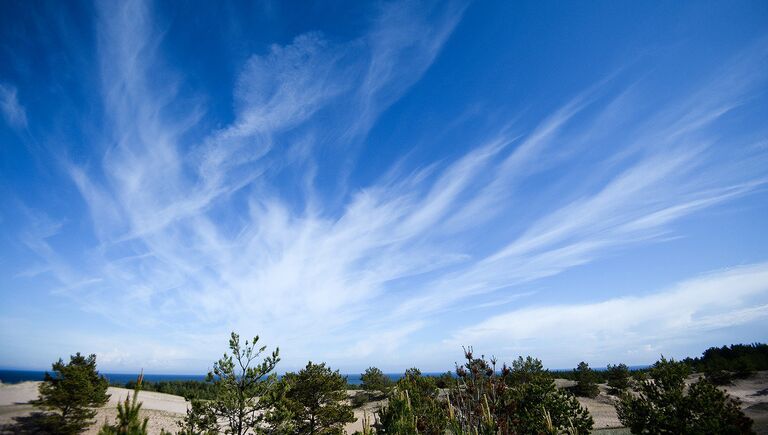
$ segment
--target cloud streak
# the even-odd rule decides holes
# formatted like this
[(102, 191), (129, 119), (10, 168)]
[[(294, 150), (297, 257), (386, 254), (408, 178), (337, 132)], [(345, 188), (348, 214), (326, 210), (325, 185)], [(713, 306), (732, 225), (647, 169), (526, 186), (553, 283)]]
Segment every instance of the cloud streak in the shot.
[(768, 316), (768, 264), (763, 263), (727, 269), (682, 282), (671, 288), (641, 296), (612, 298), (598, 302), (529, 307), (510, 311), (456, 332), (450, 341), (455, 345), (466, 343), (489, 346), (493, 343), (505, 343), (506, 352), (521, 350), (553, 357), (552, 347), (557, 346), (562, 353), (578, 350), (580, 357), (602, 358), (601, 362), (605, 362), (605, 355), (619, 350), (648, 348), (659, 350), (671, 339), (689, 339), (704, 332), (749, 323)]
[[(123, 338), (154, 335), (146, 350), (91, 340), (115, 366), (136, 367), (146, 358), (156, 362), (164, 341), (189, 342), (189, 349), (176, 349), (168, 356), (195, 367), (206, 363), (226, 331), (258, 332), (269, 343), (279, 343), (294, 367), (311, 357), (350, 365), (387, 357), (440, 322), (441, 315), (527, 303), (526, 295), (548, 295), (522, 287), (642, 244), (650, 244), (679, 233), (675, 224), (702, 211), (751, 194), (765, 187), (765, 172), (744, 162), (765, 161), (765, 152), (732, 153), (715, 131), (763, 79), (746, 71), (765, 58), (765, 50), (753, 48), (687, 95), (649, 114), (633, 112), (639, 81), (614, 93), (619, 74), (599, 82), (529, 125), (510, 112), (507, 123), (466, 140), (456, 158), (415, 163), (407, 159), (366, 183), (350, 183), (347, 166), (383, 112), (398, 102), (430, 69), (462, 18), (467, 4), (385, 3), (364, 33), (343, 42), (312, 31), (248, 56), (238, 68), (231, 95), (231, 119), (217, 125), (201, 98), (187, 98), (192, 104), (179, 105), (184, 76), (163, 64), (163, 37), (150, 3), (99, 4), (97, 21), (100, 92), (105, 128), (91, 138), (96, 157), (86, 162), (67, 160), (62, 163), (88, 210), (94, 238), (80, 241), (76, 258), (48, 241), (52, 234), (39, 230), (24, 240), (58, 284), (57, 293), (71, 298), (84, 310), (107, 318), (125, 332)], [(764, 305), (748, 305), (763, 295), (767, 268), (763, 263), (688, 282), (669, 291), (638, 298), (615, 298), (596, 303), (520, 308), (472, 325), (458, 323), (439, 333), (447, 344), (531, 341), (537, 333), (551, 338), (570, 320), (584, 327), (572, 330), (574, 343), (606, 336), (611, 346), (655, 321), (658, 340), (668, 331), (715, 328), (764, 318)], [(0, 100), (6, 120), (27, 124), (14, 89), (2, 86)], [(719, 305), (718, 289), (732, 285), (739, 296), (732, 305)], [(607, 121), (634, 115), (641, 129), (627, 136), (624, 125)], [(319, 172), (332, 180), (330, 188), (318, 185)], [(656, 305), (671, 309), (661, 317), (652, 315)], [(615, 336), (606, 326), (609, 320), (621, 326)], [(526, 194), (531, 183), (541, 183), (535, 195)], [(634, 316), (623, 316), (640, 305)]]
[(18, 89), (12, 85), (0, 83), (0, 109), (7, 124), (13, 128), (18, 129), (23, 129), (27, 127), (27, 117), (25, 108), (21, 104), (18, 99)]

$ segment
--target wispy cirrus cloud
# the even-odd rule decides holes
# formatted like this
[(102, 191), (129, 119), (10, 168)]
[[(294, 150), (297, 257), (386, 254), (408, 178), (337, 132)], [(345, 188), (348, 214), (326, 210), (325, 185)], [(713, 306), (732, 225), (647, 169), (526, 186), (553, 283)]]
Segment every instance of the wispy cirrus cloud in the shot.
[[(746, 324), (768, 316), (768, 264), (762, 263), (736, 267), (712, 273), (682, 282), (670, 288), (640, 296), (615, 297), (595, 302), (526, 307), (495, 316), (477, 324), (457, 331), (449, 341), (454, 346), (467, 343), (474, 343), (479, 346), (491, 347), (491, 343), (504, 343), (503, 350), (510, 359), (521, 349), (554, 360), (567, 361), (560, 355), (578, 351), (579, 357), (607, 362), (605, 355), (622, 354), (637, 360), (656, 357), (659, 352), (675, 350), (665, 346), (672, 340), (689, 340), (701, 333), (727, 327)], [(631, 355), (626, 349), (634, 351), (647, 349), (642, 355)]]
[(27, 127), (27, 119), (26, 110), (23, 105), (19, 102), (17, 88), (9, 84), (0, 83), (0, 109), (7, 124), (12, 127), (18, 129), (22, 129)]
[[(716, 128), (764, 78), (746, 72), (766, 57), (762, 47), (752, 48), (679, 100), (658, 102), (654, 113), (635, 112), (635, 99), (642, 98), (642, 81), (632, 80), (631, 91), (607, 78), (531, 124), (519, 124), (514, 113), (504, 125), (470, 138), (457, 158), (416, 164), (407, 161), (365, 184), (351, 184), (336, 160), (330, 189), (322, 192), (315, 179), (324, 153), (346, 162), (354, 153), (343, 152), (361, 145), (381, 114), (399, 100), (429, 69), (463, 16), (464, 2), (430, 5), (401, 2), (383, 4), (368, 30), (358, 37), (342, 42), (312, 31), (248, 56), (233, 82), (231, 119), (222, 125), (211, 122), (203, 98), (185, 98), (193, 104), (178, 104), (184, 77), (163, 64), (162, 37), (149, 3), (99, 4), (97, 28), (104, 129), (92, 138), (96, 157), (86, 162), (65, 161), (68, 174), (87, 206), (95, 237), (75, 259), (45, 242), (46, 233), (29, 242), (61, 285), (59, 292), (123, 328), (154, 332), (149, 359), (156, 360), (163, 341), (185, 342), (200, 352), (176, 350), (166, 358), (208, 361), (227, 330), (254, 331), (283, 348), (288, 364), (298, 365), (310, 357), (351, 365), (390, 355), (436, 323), (440, 314), (491, 309), (534, 294), (520, 285), (553, 276), (639, 244), (655, 242), (676, 233), (674, 224), (707, 208), (751, 194), (765, 185), (765, 172), (744, 162), (766, 161), (765, 152), (733, 153)], [(456, 324), (442, 336), (481, 344), (495, 334), (516, 338), (503, 324), (516, 314), (547, 319), (629, 308), (630, 298), (603, 303), (520, 309), (475, 325)], [(91, 341), (119, 366), (141, 365), (141, 347)], [(696, 308), (713, 313), (698, 324), (720, 325), (719, 319), (755, 316), (744, 305), (717, 312), (714, 291)], [(673, 295), (636, 300), (646, 306), (691, 297), (695, 290), (681, 290)], [(550, 334), (561, 324), (541, 322), (538, 330)], [(747, 269), (738, 272), (755, 282), (763, 272)], [(542, 187), (532, 196), (523, 188), (534, 180)], [(757, 295), (763, 287), (747, 286), (745, 295)], [(634, 129), (614, 120), (635, 118)], [(629, 332), (646, 318), (624, 324)], [(727, 283), (722, 276), (707, 288)]]

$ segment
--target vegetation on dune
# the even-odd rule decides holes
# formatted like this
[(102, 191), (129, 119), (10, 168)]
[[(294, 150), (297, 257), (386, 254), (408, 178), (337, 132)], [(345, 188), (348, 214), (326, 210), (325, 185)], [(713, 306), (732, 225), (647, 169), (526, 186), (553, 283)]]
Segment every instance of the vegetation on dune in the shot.
[(283, 390), (281, 407), (285, 409), (293, 434), (320, 435), (342, 434), (344, 425), (355, 421), (351, 405), (346, 404), (346, 379), (338, 371), (334, 371), (323, 363), (317, 365), (310, 362), (297, 373), (286, 373), (281, 381)]
[(639, 383), (637, 395), (626, 393), (616, 408), (620, 421), (634, 433), (665, 433), (685, 435), (690, 434), (751, 434), (752, 421), (743, 414), (739, 406), (739, 402), (717, 388), (708, 380), (702, 379), (690, 385), (686, 393), (685, 380), (690, 372), (690, 367), (684, 363), (662, 358), (650, 369), (650, 379)]
[(241, 344), (239, 335), (232, 331), (229, 343), (230, 355), (225, 353), (221, 359), (214, 363), (213, 370), (208, 374), (207, 381), (212, 382), (215, 393), (215, 398), (207, 402), (209, 411), (218, 419), (226, 421), (227, 433), (242, 435), (252, 428), (257, 428), (265, 419), (266, 412), (273, 407), (271, 391), (276, 388), (277, 376), (273, 371), (279, 360), (279, 348), (259, 362), (259, 358), (267, 347), (256, 348), (259, 337), (255, 336), (252, 340)]
[(443, 403), (438, 400), (439, 392), (434, 378), (425, 376), (416, 368), (407, 369), (403, 377), (397, 383), (388, 399), (388, 404), (378, 412), (378, 422), (375, 426), (377, 433), (390, 434), (442, 434), (447, 424), (447, 410)]
[(78, 353), (70, 357), (70, 362), (65, 365), (62, 359), (52, 364), (53, 375), (46, 372), (44, 381), (40, 385), (39, 390), (40, 398), (35, 403), (43, 409), (54, 412), (46, 415), (44, 423), (51, 432), (62, 434), (73, 434), (81, 432), (91, 425), (96, 414), (94, 408), (102, 406), (108, 401), (109, 397), (107, 393), (108, 383), (104, 377), (100, 376), (96, 368), (96, 356), (92, 354), (86, 357)]
[[(605, 371), (593, 371), (585, 361), (566, 374), (577, 383), (569, 389), (556, 388), (553, 373), (544, 369), (541, 361), (531, 357), (521, 357), (499, 368), (494, 358), (476, 357), (470, 348), (464, 350), (465, 362), (456, 366), (456, 377), (449, 372), (439, 376), (425, 376), (416, 368), (408, 369), (400, 380), (393, 382), (377, 368), (371, 366), (361, 376), (361, 396), (368, 400), (388, 399), (373, 416), (366, 415), (361, 435), (436, 435), (565, 434), (587, 434), (593, 429), (593, 419), (572, 393), (592, 398), (600, 392), (596, 383), (607, 381), (611, 393), (622, 396), (616, 407), (620, 421), (634, 433), (662, 433), (691, 434), (708, 433), (751, 434), (752, 421), (743, 414), (737, 401), (716, 387), (723, 373), (730, 379), (768, 368), (768, 345), (754, 344), (707, 349), (702, 357), (678, 362), (662, 358), (650, 369), (632, 372), (625, 364), (609, 365)], [(138, 399), (139, 391), (184, 392), (190, 403), (185, 416), (179, 423), (178, 435), (253, 434), (272, 434), (341, 435), (346, 423), (356, 421), (346, 394), (347, 378), (324, 364), (309, 363), (297, 373), (287, 373), (279, 380), (274, 371), (279, 361), (279, 350), (262, 357), (267, 347), (257, 347), (258, 336), (241, 344), (239, 335), (231, 333), (228, 353), (216, 362), (204, 383), (189, 381), (144, 383), (141, 374), (137, 381), (129, 383), (134, 391), (119, 404), (115, 424), (103, 423), (99, 435), (146, 435), (149, 420), (141, 415), (142, 404)], [(85, 357), (77, 353), (67, 365), (61, 360), (53, 364), (53, 375), (46, 373), (37, 404), (47, 411), (40, 423), (44, 433), (75, 434), (87, 429), (96, 413), (93, 408), (104, 405), (108, 400), (106, 379), (98, 374), (95, 355)], [(686, 387), (686, 379), (692, 369), (702, 371), (707, 375)]]
[(700, 358), (687, 358), (682, 360), (696, 372), (703, 372), (710, 381), (717, 385), (728, 385), (735, 379), (744, 379), (759, 370), (768, 370), (768, 344), (755, 343), (751, 344), (741, 344), (719, 347), (713, 347), (706, 350)]
[(574, 433), (589, 433), (593, 425), (592, 419), (587, 412), (570, 393), (557, 389), (551, 376), (543, 367), (540, 361), (530, 357), (514, 361), (511, 367), (504, 366), (498, 371), (495, 359), (475, 358), (470, 348), (465, 353), (465, 364), (457, 367), (457, 380), (450, 390), (446, 398), (441, 398), (434, 378), (424, 377), (415, 369), (409, 370), (390, 396), (388, 405), (379, 412), (379, 422), (376, 427), (378, 433), (391, 434), (467, 434), (486, 435), (507, 434), (556, 433), (567, 431)]
[(369, 400), (376, 400), (386, 397), (394, 386), (392, 381), (379, 369), (375, 367), (369, 367), (361, 376), (361, 388)]
[(219, 433), (219, 428), (216, 417), (209, 409), (207, 402), (199, 399), (193, 399), (190, 403), (183, 420), (177, 423), (180, 429), (177, 435), (214, 435)]
[(575, 379), (577, 383), (575, 387), (573, 387), (573, 391), (576, 396), (594, 398), (599, 394), (599, 389), (596, 383), (597, 379), (595, 371), (591, 369), (587, 363), (582, 361), (578, 364), (577, 368), (573, 371)]
[[(216, 396), (214, 384), (203, 381), (196, 381), (192, 380), (182, 381), (165, 381), (151, 382), (144, 380), (141, 386), (141, 390), (181, 396), (188, 400), (199, 399), (210, 400)], [(127, 388), (133, 390), (136, 386), (136, 381), (130, 381), (125, 383), (110, 383), (111, 386)]]
[(629, 388), (631, 380), (628, 366), (622, 363), (617, 365), (607, 365), (606, 375), (608, 387), (611, 389), (611, 393), (617, 395), (621, 394)]
[(147, 417), (141, 418), (139, 414), (143, 403), (138, 402), (138, 394), (141, 388), (142, 382), (142, 375), (139, 375), (132, 396), (129, 394), (122, 403), (118, 403), (117, 410), (117, 420), (114, 425), (104, 424), (100, 430), (98, 435), (148, 435), (147, 427), (149, 420)]

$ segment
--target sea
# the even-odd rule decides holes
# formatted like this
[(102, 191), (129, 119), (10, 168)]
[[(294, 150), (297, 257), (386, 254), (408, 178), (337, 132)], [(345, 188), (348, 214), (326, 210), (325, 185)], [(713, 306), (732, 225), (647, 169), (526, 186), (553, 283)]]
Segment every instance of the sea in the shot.
[[(0, 382), (7, 384), (11, 384), (29, 381), (42, 381), (44, 378), (45, 371), (15, 370), (0, 370)], [(149, 382), (172, 381), (205, 381), (205, 375), (162, 374), (144, 374), (144, 380)], [(124, 384), (130, 381), (135, 381), (137, 377), (137, 373), (101, 373), (110, 383), (117, 384)], [(347, 382), (352, 385), (359, 385), (362, 383), (360, 374), (346, 374)], [(401, 378), (403, 374), (390, 373), (385, 375), (395, 382)], [(424, 373), (424, 375), (433, 376), (437, 376), (441, 373)]]
[[(45, 371), (16, 370), (4, 370), (0, 369), (0, 382), (7, 384), (11, 384), (28, 381), (42, 381), (44, 378)], [(144, 374), (144, 380), (149, 382), (172, 381), (204, 381), (206, 376), (202, 375), (166, 374)], [(130, 381), (134, 381), (138, 378), (136, 373), (100, 373), (106, 377), (111, 384), (124, 384)], [(362, 383), (360, 374), (344, 374), (349, 385), (359, 385)], [(403, 373), (385, 373), (386, 376), (393, 381), (397, 381), (403, 377)], [(649, 365), (634, 365), (629, 367), (631, 370), (646, 369), (650, 367)], [(426, 376), (440, 376), (443, 372), (427, 372), (422, 374)], [(550, 370), (555, 373), (559, 371), (570, 371), (572, 369)], [(605, 368), (599, 367), (593, 369), (599, 371), (605, 370)]]

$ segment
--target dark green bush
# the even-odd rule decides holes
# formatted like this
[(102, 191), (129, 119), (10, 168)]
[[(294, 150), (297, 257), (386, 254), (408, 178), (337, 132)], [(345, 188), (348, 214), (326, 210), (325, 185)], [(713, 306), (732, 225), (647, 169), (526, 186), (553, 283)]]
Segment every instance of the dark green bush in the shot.
[(99, 435), (147, 435), (148, 417), (141, 419), (140, 414), (142, 403), (138, 401), (138, 394), (141, 388), (142, 382), (142, 376), (140, 375), (137, 382), (132, 396), (129, 394), (122, 403), (118, 403), (117, 410), (117, 421), (114, 425), (104, 424), (99, 431)]
[(375, 367), (369, 367), (361, 376), (361, 387), (369, 397), (369, 398), (376, 399), (382, 398), (387, 396), (393, 387), (393, 382), (379, 369)]
[(52, 433), (73, 434), (81, 432), (88, 428), (93, 422), (96, 412), (93, 408), (103, 406), (108, 400), (110, 395), (106, 394), (108, 386), (107, 380), (99, 374), (96, 368), (96, 355), (86, 357), (78, 353), (70, 357), (70, 362), (65, 365), (62, 359), (52, 365), (53, 375), (46, 372), (44, 379), (39, 388), (40, 398), (35, 403), (44, 409), (55, 412), (46, 416), (46, 423)]
[(574, 396), (567, 392), (558, 390), (550, 373), (544, 369), (540, 361), (529, 357), (516, 359), (511, 367), (503, 366), (498, 372), (495, 360), (486, 361), (484, 357), (474, 358), (471, 349), (465, 351), (465, 364), (457, 369), (458, 380), (457, 387), (451, 391), (449, 408), (451, 431), (456, 434), (470, 433), (484, 435), (509, 434), (553, 433), (569, 430), (578, 433), (590, 433), (594, 422), (586, 409), (582, 408)]
[(576, 396), (593, 398), (597, 396), (599, 392), (599, 389), (596, 383), (597, 378), (594, 372), (587, 363), (582, 361), (578, 365), (576, 369), (574, 369), (574, 377), (577, 383), (576, 387), (573, 387), (573, 391)]
[(684, 362), (697, 372), (703, 372), (709, 381), (717, 385), (728, 385), (735, 379), (742, 379), (748, 377), (758, 370), (768, 370), (768, 344), (754, 343), (752, 344), (739, 344), (719, 347), (712, 347), (703, 352), (702, 357), (696, 358), (685, 358)]
[(399, 380), (389, 397), (388, 405), (382, 408), (378, 413), (378, 422), (375, 426), (378, 434), (399, 434), (408, 435), (412, 434), (435, 435), (443, 435), (447, 424), (447, 409), (444, 402), (440, 400), (435, 378), (423, 376), (418, 369), (413, 368), (406, 371), (404, 377)]
[(620, 394), (630, 387), (630, 372), (628, 368), (625, 364), (611, 365), (609, 364), (606, 371), (607, 383), (613, 394)]
[(297, 373), (286, 373), (281, 381), (284, 391), (282, 399), (282, 405), (290, 417), (293, 433), (310, 435), (321, 434), (342, 434), (344, 424), (356, 421), (351, 406), (345, 403), (347, 380), (338, 371), (333, 371), (323, 363), (317, 365), (310, 362), (305, 367)]
[(712, 383), (705, 379), (692, 384), (686, 395), (685, 388), (685, 380), (691, 369), (684, 363), (663, 358), (653, 366), (650, 372), (650, 380), (640, 382), (638, 386), (638, 395), (625, 394), (616, 408), (620, 421), (634, 433), (652, 434), (663, 433), (686, 435), (691, 434), (750, 434), (752, 422), (740, 411), (739, 402), (715, 387)]

